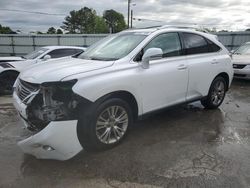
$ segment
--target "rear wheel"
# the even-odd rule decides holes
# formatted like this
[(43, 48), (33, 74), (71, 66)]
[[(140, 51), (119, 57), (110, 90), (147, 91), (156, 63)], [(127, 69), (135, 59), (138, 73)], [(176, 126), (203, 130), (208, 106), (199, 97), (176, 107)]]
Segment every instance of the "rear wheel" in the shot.
[(226, 91), (226, 82), (224, 78), (222, 77), (216, 77), (212, 83), (210, 87), (209, 93), (207, 97), (205, 99), (201, 100), (202, 105), (206, 108), (209, 109), (214, 109), (219, 107), (222, 103), (225, 97)]
[(8, 72), (3, 72), (0, 76), (0, 93), (3, 94), (10, 94), (12, 93), (12, 89), (15, 82), (19, 74), (18, 72), (10, 71), (6, 71)]
[(99, 150), (108, 149), (113, 147), (123, 140), (127, 133), (129, 127), (132, 123), (132, 113), (130, 107), (126, 102), (122, 100), (117, 98), (118, 99), (109, 99), (96, 107), (92, 108), (91, 112), (89, 112), (80, 118), (79, 121), (77, 130), (79, 139), (84, 149), (89, 150)]

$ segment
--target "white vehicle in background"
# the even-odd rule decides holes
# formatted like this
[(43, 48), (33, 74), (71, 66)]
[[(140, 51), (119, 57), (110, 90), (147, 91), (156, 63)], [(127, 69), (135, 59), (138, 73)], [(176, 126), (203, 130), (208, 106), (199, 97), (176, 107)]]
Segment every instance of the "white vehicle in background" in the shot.
[(233, 61), (234, 75), (235, 78), (248, 79), (250, 79), (250, 42), (247, 42), (242, 45), (235, 51), (232, 54)]
[(25, 56), (22, 56), (22, 60), (20, 61), (8, 62), (4, 62), (0, 63), (0, 93), (9, 93), (12, 91), (12, 87), (16, 79), (21, 71), (25, 70), (30, 66), (34, 65), (38, 63), (47, 62), (51, 59), (55, 59), (79, 54), (85, 51), (87, 49), (82, 47), (66, 46), (46, 46), (41, 48), (40, 48), (30, 53)]
[(226, 93), (230, 87), (233, 76), (233, 71), (231, 59), (227, 50), (213, 35), (189, 29), (166, 27), (132, 30), (125, 31), (108, 37), (93, 45), (82, 54), (76, 58), (56, 60), (52, 65), (41, 64), (21, 73), (14, 86), (14, 104), (26, 127), (30, 130), (32, 135), (18, 143), (22, 150), (26, 153), (34, 155), (38, 158), (49, 159), (66, 160), (74, 156), (83, 149), (88, 150), (108, 149), (118, 144), (126, 136), (129, 126), (138, 118), (151, 112), (175, 105), (200, 100), (204, 107), (211, 109), (218, 108), (223, 101)]
[(1, 57), (0, 55), (0, 64), (3, 63), (13, 61), (11, 62), (16, 61), (20, 61), (25, 60), (21, 57), (10, 56), (8, 57)]

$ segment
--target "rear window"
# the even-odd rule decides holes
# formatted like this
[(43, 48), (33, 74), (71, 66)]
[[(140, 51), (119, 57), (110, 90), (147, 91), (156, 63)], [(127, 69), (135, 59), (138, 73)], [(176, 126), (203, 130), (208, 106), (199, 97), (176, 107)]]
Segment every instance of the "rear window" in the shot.
[(208, 53), (209, 51), (208, 43), (207, 42), (205, 38), (199, 35), (190, 33), (183, 33), (184, 40), (185, 46), (185, 50), (187, 55), (196, 54), (204, 53)]

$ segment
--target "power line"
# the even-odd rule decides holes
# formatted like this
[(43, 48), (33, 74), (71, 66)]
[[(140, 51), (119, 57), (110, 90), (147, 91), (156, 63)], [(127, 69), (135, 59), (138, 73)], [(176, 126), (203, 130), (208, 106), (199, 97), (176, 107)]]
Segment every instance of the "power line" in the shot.
[(11, 9), (6, 9), (0, 8), (0, 11), (3, 11), (16, 12), (26, 13), (33, 14), (47, 15), (58, 16), (66, 16), (64, 14), (60, 14), (50, 13), (44, 12), (30, 11), (25, 10)]

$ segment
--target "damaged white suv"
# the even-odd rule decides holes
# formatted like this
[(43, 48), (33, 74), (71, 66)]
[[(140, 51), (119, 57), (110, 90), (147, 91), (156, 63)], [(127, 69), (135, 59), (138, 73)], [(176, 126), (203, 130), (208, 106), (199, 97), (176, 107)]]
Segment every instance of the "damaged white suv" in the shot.
[(90, 47), (87, 51), (76, 58), (70, 58), (59, 60), (50, 65), (44, 64), (37, 65), (21, 73), (14, 86), (14, 100), (15, 106), (27, 128), (33, 135), (18, 143), (23, 151), (39, 158), (46, 158), (62, 160), (66, 160), (74, 156), (83, 149), (87, 150), (94, 149), (106, 149), (114, 146), (122, 140), (135, 119), (156, 110), (182, 103), (200, 100), (205, 107), (211, 109), (216, 108), (222, 103), (226, 93), (230, 86), (233, 75), (232, 63), (228, 52), (224, 46), (217, 40), (216, 36), (191, 29), (172, 27), (161, 27), (141, 30), (128, 30), (108, 37)]

